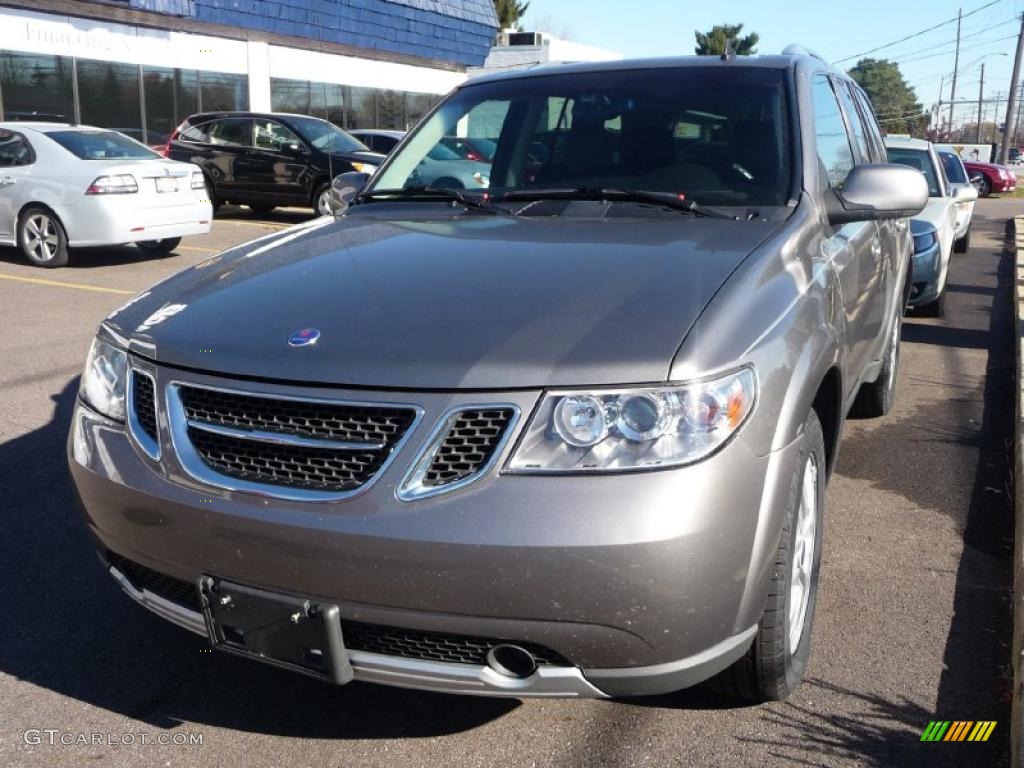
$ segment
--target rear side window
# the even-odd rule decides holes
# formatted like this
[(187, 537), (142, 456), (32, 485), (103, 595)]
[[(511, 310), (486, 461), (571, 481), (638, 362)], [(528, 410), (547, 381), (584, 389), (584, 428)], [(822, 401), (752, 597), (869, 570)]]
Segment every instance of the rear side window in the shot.
[(814, 107), (816, 144), (819, 161), (831, 187), (841, 187), (854, 164), (854, 159), (850, 141), (831, 83), (825, 75), (816, 75), (812, 81), (812, 98)]
[(24, 135), (0, 129), (0, 168), (24, 166), (32, 164), (35, 159), (33, 151)]
[(214, 121), (207, 121), (187, 128), (179, 136), (177, 140), (192, 143), (209, 143), (210, 139), (210, 132), (215, 123)]
[(918, 170), (925, 176), (929, 189), (929, 197), (942, 197), (942, 189), (940, 177), (932, 162), (930, 153), (922, 149), (898, 147), (889, 147), (887, 151), (889, 163), (906, 165)]
[(215, 145), (241, 147), (253, 147), (253, 120), (242, 118), (231, 118), (217, 121), (211, 126), (208, 143)]
[(143, 145), (119, 133), (112, 131), (54, 131), (46, 133), (46, 136), (80, 159), (89, 160), (124, 159), (147, 159), (160, 158), (160, 156)]
[(863, 91), (856, 87), (850, 87), (860, 107), (869, 141), (873, 146), (876, 162), (886, 162), (886, 157), (884, 143), (873, 107)]

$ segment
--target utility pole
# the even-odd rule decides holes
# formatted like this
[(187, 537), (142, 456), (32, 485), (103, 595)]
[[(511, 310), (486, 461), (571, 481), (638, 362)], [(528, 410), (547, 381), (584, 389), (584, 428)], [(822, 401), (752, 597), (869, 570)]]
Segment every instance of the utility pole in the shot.
[(955, 59), (950, 97), (949, 126), (952, 131), (953, 119), (953, 114), (954, 104), (956, 100), (956, 90), (959, 60), (962, 13), (962, 9), (958, 9), (957, 33)]
[(1015, 111), (1018, 107), (1017, 103), (1018, 85), (1022, 61), (1024, 54), (1024, 13), (1021, 17), (1021, 29), (1019, 33), (1007, 106), (1005, 126), (998, 162), (1004, 165), (1008, 162), (1011, 128), (1015, 120)]
[(978, 119), (976, 143), (981, 144), (982, 140), (983, 105), (984, 81), (984, 73), (985, 65), (982, 61), (981, 68), (981, 72), (979, 84), (978, 113)]
[(938, 100), (934, 108), (933, 121), (937, 137), (942, 133), (941, 123), (942, 105), (942, 94), (946, 77), (944, 74), (940, 79), (940, 84), (939, 89)]

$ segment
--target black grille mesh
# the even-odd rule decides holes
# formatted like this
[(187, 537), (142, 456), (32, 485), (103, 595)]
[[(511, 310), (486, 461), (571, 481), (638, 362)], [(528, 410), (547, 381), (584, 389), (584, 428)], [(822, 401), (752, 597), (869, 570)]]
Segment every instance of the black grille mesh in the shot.
[[(421, 660), (485, 665), (489, 649), (504, 642), (511, 642), (524, 648), (533, 654), (539, 665), (571, 666), (570, 662), (551, 649), (530, 642), (404, 629), (349, 620), (342, 620), (343, 641), (347, 649)], [(186, 608), (199, 612), (201, 608), (196, 585), (155, 571), (109, 551), (108, 559), (136, 588), (145, 589)]]
[(379, 442), (390, 445), (398, 441), (414, 420), (415, 412), (409, 408), (368, 406), (275, 399), (181, 385), (179, 392), (188, 419), (237, 428), (280, 432), (305, 437), (341, 441)]
[(156, 411), (153, 379), (148, 375), (134, 370), (132, 376), (134, 405), (136, 418), (143, 431), (153, 439), (157, 439)]
[(333, 491), (348, 491), (360, 487), (374, 475), (389, 455), (388, 450), (362, 451), (336, 450), (282, 445), (226, 436), (190, 427), (188, 433), (193, 446), (205, 463), (225, 475), (255, 482), (314, 490)]
[(510, 423), (513, 413), (511, 408), (494, 408), (490, 409), (465, 410), (459, 413), (448, 433), (442, 441), (425, 474), (423, 484), (432, 487), (446, 485), (474, 475), (490, 460)]

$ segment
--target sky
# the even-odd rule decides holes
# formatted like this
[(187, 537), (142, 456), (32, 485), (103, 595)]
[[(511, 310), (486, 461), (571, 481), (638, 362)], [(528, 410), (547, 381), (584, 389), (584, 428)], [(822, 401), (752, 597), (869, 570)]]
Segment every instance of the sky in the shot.
[[(778, 53), (791, 43), (803, 44), (844, 69), (853, 66), (857, 59), (842, 61), (941, 24), (938, 28), (868, 55), (895, 61), (927, 110), (939, 99), (940, 83), (954, 68), (957, 10), (964, 12), (957, 98), (978, 99), (981, 62), (985, 64), (985, 99), (1008, 91), (1024, 0), (893, 0), (855, 0), (851, 2), (794, 2), (786, 0), (632, 0), (532, 0), (522, 25), (527, 32), (539, 29), (583, 43), (617, 51), (628, 57), (693, 54), (694, 30), (706, 31), (718, 23), (744, 23), (744, 34), (755, 30), (760, 36), (758, 53)], [(958, 116), (966, 119), (977, 107), (959, 106)], [(949, 101), (950, 84), (947, 78), (942, 91), (943, 101)], [(985, 107), (995, 111), (995, 104)]]

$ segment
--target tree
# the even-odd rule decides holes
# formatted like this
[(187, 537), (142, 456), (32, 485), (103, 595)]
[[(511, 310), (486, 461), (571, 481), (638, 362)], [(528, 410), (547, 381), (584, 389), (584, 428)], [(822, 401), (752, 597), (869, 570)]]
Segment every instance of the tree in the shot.
[(740, 34), (743, 28), (743, 24), (721, 24), (713, 26), (709, 32), (705, 33), (695, 31), (696, 46), (694, 51), (699, 55), (720, 55), (725, 53), (728, 40), (735, 39), (734, 51), (738, 55), (752, 55), (756, 53), (756, 46), (759, 41), (759, 35), (755, 32), (741, 38)]
[(519, 22), (529, 8), (530, 2), (521, 3), (516, 0), (494, 0), (495, 9), (497, 14), (500, 29), (518, 28)]
[(920, 137), (925, 137), (930, 121), (930, 115), (924, 112), (922, 106), (918, 101), (914, 89), (907, 84), (897, 64), (887, 60), (866, 58), (860, 60), (849, 72), (850, 76), (864, 89), (870, 100), (882, 127), (887, 133), (908, 134)]

